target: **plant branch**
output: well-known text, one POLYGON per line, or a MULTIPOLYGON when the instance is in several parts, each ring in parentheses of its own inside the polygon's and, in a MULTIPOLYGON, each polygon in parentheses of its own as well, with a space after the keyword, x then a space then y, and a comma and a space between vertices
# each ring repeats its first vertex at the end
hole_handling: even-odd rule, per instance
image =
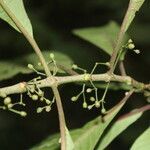
MULTIPOLYGON (((134 88, 139 91, 150 90, 150 84, 145 84, 141 82, 135 80, 129 76, 126 76, 115 75, 111 76, 111 81, 122 83, 124 83, 131 86, 133 88, 134 88)), ((33 86, 35 85, 30 85, 26 82, 22 82, 11 86, 0 88, 0 96, 13 94, 22 93, 26 92, 27 88, 25 87, 29 86, 33 86)), ((56 76, 54 77, 57 82, 58 86, 61 85, 69 83, 90 82, 88 81, 89 80, 85 81, 85 74, 81 74, 83 75, 64 76, 62 77, 56 76)), ((108 82, 109 78, 110 80, 110 75, 106 73, 102 74, 95 74, 91 75, 90 80, 93 81, 101 81, 108 82)), ((37 84, 39 88, 50 87, 52 87, 54 85, 53 80, 49 77, 46 78, 38 81, 37 80, 37 84)))
POLYGON ((53 77, 51 74, 51 73, 43 55, 35 40, 28 32, 21 23, 11 11, 7 6, 3 0, 0 0, 0 4, 1 6, 7 14, 10 17, 17 27, 22 33, 30 44, 39 58, 41 63, 42 63, 44 69, 47 76, 50 77, 54 84, 51 87, 54 93, 55 99, 56 97, 56 102, 59 116, 61 137, 62 140, 61 149, 64 150, 66 149, 66 143, 65 126, 66 126, 65 122, 65 118, 61 102, 61 100, 58 89, 57 88, 57 82, 53 77))
POLYGON ((127 75, 126 72, 123 61, 120 61, 119 68, 122 76, 126 76, 127 75))
MULTIPOLYGON (((115 69, 114 65, 119 51, 121 50, 121 48, 124 36, 127 30, 135 15, 136 11, 139 11, 137 10, 141 7, 136 6, 136 2, 137 4, 138 2, 131 0, 130 0, 127 11, 126 12, 125 16, 122 23, 120 31, 118 35, 118 37, 113 51, 112 55, 110 59, 110 68, 109 73, 112 74, 115 69)), ((142 4, 144 1, 140 4, 142 5, 142 4)))

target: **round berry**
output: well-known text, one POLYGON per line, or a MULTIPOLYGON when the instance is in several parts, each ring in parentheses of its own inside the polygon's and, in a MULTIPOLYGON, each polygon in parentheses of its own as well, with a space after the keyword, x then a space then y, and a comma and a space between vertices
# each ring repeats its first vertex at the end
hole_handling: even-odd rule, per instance
POLYGON ((77 69, 79 67, 75 64, 73 64, 72 67, 72 69, 77 69))
POLYGON ((33 96, 32 94, 32 98, 31 96, 32 100, 38 100, 38 95, 34 94, 33 96))
POLYGON ((131 50, 135 48, 135 45, 131 43, 131 44, 128 45, 128 48, 131 50))
POLYGON ((71 99, 72 101, 76 101, 77 99, 76 95, 75 97, 74 95, 71 99))
POLYGON ((21 111, 20 114, 23 118, 24 117, 28 115, 27 114, 25 111, 21 111))
POLYGON ((106 109, 104 108, 102 108, 101 111, 102 114, 105 114, 106 113, 106 109))
POLYGON ((95 101, 95 98, 94 97, 90 97, 90 101, 93 101, 91 102, 95 101))
POLYGON ((53 53, 50 53, 50 58, 53 59, 55 58, 53 57, 55 57, 53 53))
POLYGON ((48 105, 52 102, 51 101, 47 99, 46 101, 46 105, 47 103, 48 105))
POLYGON ((89 88, 85 91, 88 93, 92 92, 92 90, 93 89, 89 88))
POLYGON ((51 108, 50 106, 46 106, 45 110, 46 112, 50 112, 51 108))
POLYGON ((33 69, 34 68, 32 64, 28 64, 28 68, 31 69, 33 69))
POLYGON ((85 101, 83 104, 83 108, 87 108, 87 103, 85 101))
POLYGON ((40 107, 37 108, 37 113, 41 113, 43 109, 40 107))
POLYGON ((95 101, 95 107, 98 108, 100 107, 100 102, 99 101, 95 101))
POLYGON ((7 105, 11 103, 11 98, 10 97, 6 97, 4 100, 4 104, 7 105))

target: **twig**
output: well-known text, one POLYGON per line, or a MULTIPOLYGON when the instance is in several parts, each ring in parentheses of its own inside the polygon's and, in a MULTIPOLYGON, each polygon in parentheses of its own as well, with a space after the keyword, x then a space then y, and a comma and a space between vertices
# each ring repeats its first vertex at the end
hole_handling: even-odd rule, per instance
MULTIPOLYGON (((114 64, 116 60, 119 50, 120 51, 122 44, 124 36, 127 30, 127 26, 130 18, 131 12, 133 12, 133 3, 135 3, 131 0, 130 0, 127 11, 126 12, 125 16, 122 23, 120 31, 118 35, 118 37, 113 51, 112 55, 110 59, 110 68, 109 73, 112 74, 115 68, 114 69, 114 64)), ((136 9, 135 12, 137 11, 136 9)))
POLYGON ((119 68, 122 76, 126 76, 127 75, 125 69, 123 61, 121 61, 119 65, 119 68))
MULTIPOLYGON (((111 81, 128 84, 130 84, 130 86, 138 90, 139 91, 150 90, 150 84, 145 84, 141 82, 135 80, 129 76, 125 76, 113 75, 111 79, 111 81)), ((28 85, 28 83, 26 82, 22 82, 11 86, 0 88, 0 95, 7 95, 21 93, 26 92, 26 87, 29 86, 35 86, 33 85, 28 85)), ((90 82, 89 81, 85 81, 84 76, 86 75, 82 74, 84 75, 65 76, 63 77, 55 76, 55 80, 56 80, 58 85, 61 85, 69 83, 90 82)), ((107 82, 109 78, 110 80, 110 75, 106 73, 104 74, 95 74, 91 75, 91 77, 90 81, 102 81, 107 82)), ((42 80, 37 81, 37 84, 39 88, 50 87, 52 87, 54 83, 53 82, 51 79, 51 78, 48 77, 42 80)))

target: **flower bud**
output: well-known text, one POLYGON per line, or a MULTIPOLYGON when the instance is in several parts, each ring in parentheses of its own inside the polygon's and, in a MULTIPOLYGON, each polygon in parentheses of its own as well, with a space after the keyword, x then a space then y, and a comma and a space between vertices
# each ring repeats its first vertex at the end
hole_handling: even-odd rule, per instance
POLYGON ((21 111, 20 114, 23 118, 24 117, 28 115, 27 114, 25 111, 21 111))
POLYGON ((46 106, 45 110, 46 112, 50 112, 51 108, 50 106, 46 106))
POLYGON ((98 108, 100 107, 100 102, 99 101, 95 101, 95 107, 98 108))
POLYGON ((34 68, 32 64, 28 64, 28 68, 31 69, 33 69, 34 68))
POLYGON ((31 96, 32 100, 38 100, 38 95, 34 94, 33 96, 32 94, 32 98, 31 96))
POLYGON ((87 108, 87 103, 85 101, 83 104, 83 108, 87 108))
POLYGON ((41 113, 43 109, 40 107, 37 108, 37 113, 41 113))
POLYGON ((11 103, 11 98, 10 97, 6 97, 4 100, 4 104, 7 105, 11 103))
POLYGON ((131 44, 128 45, 128 48, 131 50, 135 48, 135 45, 131 43, 131 44))

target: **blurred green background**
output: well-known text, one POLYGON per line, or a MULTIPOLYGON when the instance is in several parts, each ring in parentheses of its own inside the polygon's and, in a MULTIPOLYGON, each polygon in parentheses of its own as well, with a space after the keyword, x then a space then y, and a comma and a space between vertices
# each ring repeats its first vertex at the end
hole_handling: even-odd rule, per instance
MULTIPOLYGON (((124 15, 128 5, 128 0, 62 0, 38 1, 34 0, 30 1, 24 0, 25 6, 28 14, 33 26, 35 38, 41 49, 46 50, 53 50, 62 52, 72 58, 75 63, 88 70, 91 70, 95 62, 100 61, 108 61, 109 57, 103 51, 99 51, 99 49, 91 44, 80 39, 72 34, 72 29, 106 25, 111 19, 121 24, 124 15)), ((0 150, 26 150, 38 143, 48 136, 58 131, 59 127, 58 122, 56 106, 55 105, 50 113, 35 114, 35 103, 31 102, 25 95, 28 107, 27 111, 29 114, 26 119, 6 111, 0 110, 0 150)), ((128 33, 134 41, 137 48, 141 50, 141 54, 137 55, 133 53, 129 53, 126 57, 125 66, 127 70, 127 74, 142 82, 149 82, 150 72, 150 41, 149 43, 150 35, 150 1, 146 1, 141 10, 138 14, 128 33)), ((82 102, 73 103, 69 99, 78 92, 81 87, 79 85, 69 84, 59 88, 60 89, 66 116, 67 124, 70 129, 80 127, 88 121, 100 114, 98 110, 87 111, 82 109, 82 102)), ((29 44, 20 33, 18 33, 4 22, 0 19, 0 60, 9 60, 18 57, 18 58, 33 51, 29 44)), ((112 150, 117 148, 128 149, 135 139, 145 128, 149 126, 149 118, 148 113, 145 113, 143 117, 136 123, 129 128, 108 147, 108 149, 112 150)), ((124 113, 137 107, 143 106, 146 102, 141 94, 134 94, 131 99, 127 104, 125 109, 120 113, 124 113)), ((0 87, 13 84, 23 80, 26 81, 35 77, 35 74, 25 75, 19 74, 11 79, 0 82, 0 87)), ((124 91, 110 91, 107 97, 108 100, 106 104, 106 108, 109 108, 118 102, 123 95, 124 91)), ((99 95, 103 94, 103 90, 99 90, 99 95)), ((18 97, 17 95, 13 95, 14 99, 18 97)))

